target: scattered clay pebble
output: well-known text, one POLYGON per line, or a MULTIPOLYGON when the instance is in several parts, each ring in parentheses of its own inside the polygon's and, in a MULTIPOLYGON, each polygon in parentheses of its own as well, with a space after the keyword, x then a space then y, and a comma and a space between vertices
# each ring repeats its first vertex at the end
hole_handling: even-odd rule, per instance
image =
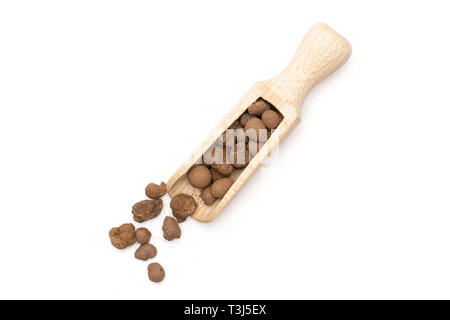
POLYGON ((154 218, 159 215, 162 209, 163 205, 163 203, 161 199, 157 199, 159 200, 144 200, 137 203, 132 207, 132 211, 134 218, 135 221, 140 223, 148 220, 154 218))
POLYGON ((270 109, 269 105, 263 100, 261 99, 256 100, 253 104, 249 106, 248 111, 248 112, 250 115, 259 116, 265 111, 270 109))
POLYGON ((136 229, 136 240, 141 244, 145 244, 149 242, 151 237, 151 232, 146 228, 141 227, 141 228, 136 229))
POLYGON ((135 258, 145 261, 156 256, 157 252, 157 251, 156 247, 151 244, 147 243, 142 245, 136 250, 135 254, 135 258))
POLYGON ((180 193, 174 197, 171 201, 170 206, 172 210, 173 214, 179 223, 185 221, 187 217, 193 214, 197 208, 198 204, 192 196, 186 194, 180 193))
POLYGON ((165 272, 162 266, 158 263, 150 263, 148 267, 148 275, 150 280, 154 282, 159 282, 163 280, 165 276, 165 272))
POLYGON ((261 119, 264 124, 266 128, 271 129, 275 129, 279 125, 282 120, 282 119, 278 113, 272 110, 267 110, 262 114, 261 119))
POLYGON ((259 118, 256 117, 249 120, 246 125, 245 128, 246 133, 250 139, 250 140, 257 141, 265 141, 267 138, 267 132, 266 128, 264 124, 259 118))
POLYGON ((223 178, 214 182, 211 187, 211 193, 213 197, 218 198, 222 198, 226 193, 234 182, 234 180, 230 178, 223 178))
POLYGON ((211 181, 211 174, 209 170, 206 166, 202 165, 199 165, 195 166, 189 171, 187 176, 188 180, 193 187, 198 188, 203 188, 209 185, 211 181))
POLYGON ((136 242, 135 233, 135 228, 133 224, 129 223, 125 224, 123 224, 119 227, 113 228, 109 231, 109 235, 111 242, 113 246, 119 249, 124 249, 132 245, 136 242))
POLYGON ((224 164, 213 164, 212 167, 213 168, 217 170, 218 172, 224 176, 228 176, 232 173, 234 169, 232 165, 230 164, 222 163, 224 164))
POLYGON ((166 194, 166 184, 163 182, 162 181, 160 185, 153 183, 148 184, 145 190, 146 195, 150 198, 153 199, 158 199, 162 197, 162 196, 166 194))
POLYGON ((215 201, 216 200, 211 193, 211 187, 208 186, 207 188, 203 189, 200 196, 206 205, 212 205, 215 201))
POLYGON ((177 222, 174 218, 167 216, 164 221, 162 228, 163 232, 163 236, 166 240, 170 241, 176 238, 180 238, 181 234, 181 230, 177 222))
POLYGON ((241 125, 244 126, 245 126, 250 119, 254 117, 255 116, 253 116, 246 112, 242 114, 239 120, 241 125))
POLYGON ((217 169, 211 168, 210 170, 212 178, 212 180, 213 182, 219 179, 224 177, 224 175, 220 173, 217 169))

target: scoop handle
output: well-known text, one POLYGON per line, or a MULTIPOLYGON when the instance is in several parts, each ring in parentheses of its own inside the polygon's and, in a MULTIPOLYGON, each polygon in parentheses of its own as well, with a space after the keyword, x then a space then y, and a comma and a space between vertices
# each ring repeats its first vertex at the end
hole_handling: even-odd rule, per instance
POLYGON ((300 44, 294 56, 288 65, 279 75, 268 81, 270 85, 288 100, 297 106, 299 112, 304 99, 310 90, 318 83, 340 67, 347 61, 350 56, 352 51, 350 43, 346 39, 324 23, 317 23, 307 33, 300 44))

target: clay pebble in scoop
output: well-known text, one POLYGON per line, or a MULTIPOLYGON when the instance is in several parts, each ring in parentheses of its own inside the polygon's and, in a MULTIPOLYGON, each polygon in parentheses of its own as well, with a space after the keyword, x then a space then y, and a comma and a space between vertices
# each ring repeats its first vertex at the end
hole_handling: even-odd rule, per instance
POLYGON ((214 182, 211 187, 211 193, 213 197, 218 198, 222 198, 226 193, 232 185, 234 182, 234 180, 230 178, 223 178, 214 182))
POLYGON ((212 182, 213 182, 219 179, 224 177, 224 175, 220 173, 217 169, 211 168, 210 170, 212 178, 212 182))
POLYGON ((221 174, 224 176, 230 176, 234 169, 232 165, 231 164, 223 163, 221 164, 215 164, 211 165, 212 168, 216 170, 221 174))
POLYGON ((262 115, 261 119, 264 124, 266 128, 271 129, 275 129, 279 125, 282 120, 281 116, 276 112, 273 110, 266 110, 262 115))
POLYGON ((173 197, 171 201, 170 206, 172 210, 173 214, 179 223, 185 221, 188 216, 192 215, 196 211, 198 204, 192 196, 185 194, 181 193, 173 197))
POLYGON ((212 179, 211 174, 209 170, 206 166, 202 165, 197 165, 192 168, 189 172, 187 176, 188 180, 193 187, 198 188, 203 188, 209 185, 212 179))
POLYGON ((266 128, 264 124, 259 118, 255 117, 255 118, 250 119, 247 123, 245 127, 245 131, 250 140, 255 141, 259 141, 261 142, 266 140, 267 138, 267 132, 266 128))
POLYGON ((249 106, 248 111, 248 112, 250 115, 259 116, 265 111, 270 109, 270 106, 264 100, 260 99, 259 99, 253 103, 249 106))
POLYGON ((211 193, 211 188, 209 185, 207 188, 203 189, 200 196, 206 205, 212 205, 215 201, 216 200, 212 194, 211 193))

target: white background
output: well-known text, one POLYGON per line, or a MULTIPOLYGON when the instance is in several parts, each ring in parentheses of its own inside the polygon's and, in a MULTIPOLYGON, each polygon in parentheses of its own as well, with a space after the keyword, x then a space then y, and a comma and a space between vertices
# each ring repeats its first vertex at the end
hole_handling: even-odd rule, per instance
POLYGON ((0 298, 143 298, 147 299, 258 298, 450 298, 450 156, 449 39, 450 23, 446 1, 259 1, 17 1, 0 1, 0 298), (280 145, 279 158, 257 173, 215 221, 206 225, 191 219, 182 224, 182 238, 168 243, 162 237, 161 225, 165 215, 171 215, 168 196, 164 198, 166 208, 158 218, 142 224, 154 233, 151 242, 159 248, 156 260, 164 266, 167 278, 158 285, 147 280, 147 263, 134 259, 134 248, 120 251, 109 245, 108 229, 132 221, 131 206, 143 198, 146 183, 167 180, 254 82, 274 76, 285 67, 306 31, 319 20, 327 23, 352 42, 353 54, 346 65, 315 88, 304 103, 302 124, 280 145))

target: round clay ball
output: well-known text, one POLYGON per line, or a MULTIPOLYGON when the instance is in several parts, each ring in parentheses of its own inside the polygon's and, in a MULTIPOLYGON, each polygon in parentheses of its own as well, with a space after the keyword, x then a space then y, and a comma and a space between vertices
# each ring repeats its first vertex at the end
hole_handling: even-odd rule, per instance
POLYGON ((281 116, 276 112, 272 110, 267 110, 262 114, 261 119, 265 126, 269 129, 275 129, 279 125, 282 120, 281 116))
POLYGON ((212 205, 215 201, 216 200, 212 194, 211 191, 211 187, 208 186, 207 188, 203 189, 200 196, 206 205, 212 205))
POLYGON ((254 141, 265 141, 267 138, 267 131, 263 121, 256 117, 251 119, 247 122, 247 123, 245 127, 245 131, 249 138, 254 141))
POLYGON ((212 184, 211 189, 211 193, 213 197, 218 198, 218 199, 223 197, 227 192, 234 182, 234 180, 230 178, 226 177, 228 178, 223 178, 216 181, 212 184))
POLYGON ((151 244, 147 243, 142 245, 136 250, 135 254, 135 258, 145 261, 156 256, 157 252, 157 251, 156 247, 151 244))
POLYGON ((159 282, 163 280, 165 276, 165 272, 162 266, 158 263, 150 263, 148 267, 148 275, 150 280, 154 282, 159 282))
POLYGON ((270 106, 264 100, 260 99, 259 99, 253 103, 253 104, 249 106, 248 111, 248 112, 250 115, 259 116, 265 111, 270 109, 270 106))
POLYGON ((141 227, 136 230, 136 239, 140 244, 144 244, 148 243, 151 237, 151 233, 147 228, 141 227))
POLYGON ((190 170, 187 177, 191 185, 196 188, 203 188, 209 185, 211 181, 211 174, 209 170, 206 166, 202 165, 197 165, 190 170))

